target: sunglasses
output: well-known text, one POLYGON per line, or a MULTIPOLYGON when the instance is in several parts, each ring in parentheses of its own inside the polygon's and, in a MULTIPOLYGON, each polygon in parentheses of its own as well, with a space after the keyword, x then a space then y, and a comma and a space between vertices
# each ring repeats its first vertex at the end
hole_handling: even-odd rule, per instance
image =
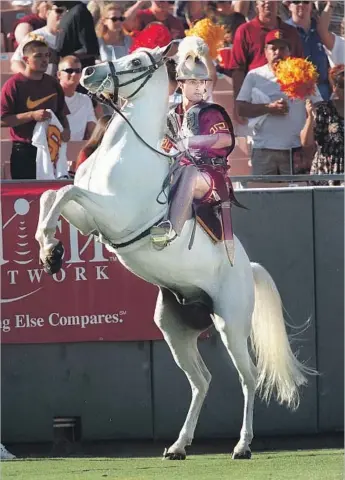
POLYGON ((78 74, 82 73, 82 68, 68 68, 60 70, 69 74, 73 74, 74 73, 78 74))
POLYGON ((112 17, 108 17, 108 19, 112 20, 114 22, 120 21, 121 22, 125 21, 125 17, 124 16, 116 17, 118 16, 114 16, 112 17))
POLYGON ((300 4, 304 4, 307 5, 311 2, 307 1, 292 1, 291 3, 296 5, 300 4))

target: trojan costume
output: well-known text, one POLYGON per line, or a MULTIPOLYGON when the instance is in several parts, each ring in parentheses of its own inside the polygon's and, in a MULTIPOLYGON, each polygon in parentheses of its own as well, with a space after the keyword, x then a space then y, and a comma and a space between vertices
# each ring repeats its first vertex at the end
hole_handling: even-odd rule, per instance
MULTIPOLYGON (((169 151, 171 147, 177 147, 182 141, 186 148, 177 158, 177 163, 173 169, 173 177, 169 200, 169 208, 165 219, 158 225, 151 229, 152 244, 158 249, 163 248, 180 235, 186 220, 192 217, 193 212, 197 214, 198 208, 206 203, 217 211, 222 224, 223 238, 229 260, 233 265, 234 253, 234 243, 230 209, 232 203, 237 203, 234 196, 231 181, 227 174, 228 167, 227 158, 235 146, 235 140, 232 123, 225 109, 219 105, 201 101, 184 112, 181 104, 171 110, 168 115, 165 141, 162 147, 169 151), (200 171, 209 181, 209 191, 200 199, 195 199, 195 189, 200 171), (229 134, 229 146, 218 148, 214 148, 220 134, 229 134)), ((177 66, 177 80, 210 80, 206 65, 197 57, 189 56, 177 66)))

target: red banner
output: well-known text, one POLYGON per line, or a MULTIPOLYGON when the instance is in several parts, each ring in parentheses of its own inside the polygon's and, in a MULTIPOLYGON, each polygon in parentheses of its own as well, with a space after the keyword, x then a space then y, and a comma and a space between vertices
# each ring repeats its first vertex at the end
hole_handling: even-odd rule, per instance
POLYGON ((39 197, 47 189, 57 189, 64 186, 60 183, 45 183, 31 182, 29 183, 9 183, 2 186, 1 256, 0 261, 2 267, 1 280, 1 317, 0 326, 3 343, 43 343, 97 341, 133 341, 162 339, 160 332, 153 322, 153 316, 157 292, 157 288, 139 279, 127 271, 117 260, 116 256, 109 252, 91 236, 85 237, 61 217, 59 221, 56 237, 62 241, 65 251, 62 271, 52 276, 46 274, 39 263, 39 247, 34 237, 39 215, 39 197))

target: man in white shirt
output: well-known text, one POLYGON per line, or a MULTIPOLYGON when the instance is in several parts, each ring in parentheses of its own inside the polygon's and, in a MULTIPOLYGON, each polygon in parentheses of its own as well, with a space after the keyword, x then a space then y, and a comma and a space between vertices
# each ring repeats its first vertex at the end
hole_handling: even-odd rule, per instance
MULTIPOLYGON (((281 90, 274 72, 274 68, 278 61, 288 57, 290 53, 289 44, 280 30, 273 30, 266 35, 265 44, 265 55, 268 63, 261 67, 251 70, 246 76, 243 84, 236 100, 240 115, 247 118, 264 117, 263 121, 257 123, 253 132, 252 171, 253 175, 276 175, 280 174, 287 175, 293 173, 292 162, 292 156, 301 146, 300 133, 305 123, 306 117, 305 102, 298 100, 290 100, 281 90), (266 103, 253 103, 253 89, 259 92, 261 97, 268 98, 266 103)), ((314 104, 323 101, 318 89, 315 95, 310 98, 314 104)))
POLYGON ((70 112, 67 116, 71 132, 71 141, 79 141, 89 139, 96 125, 97 121, 91 99, 86 95, 76 91, 80 81, 82 70, 82 66, 80 60, 75 56, 66 56, 60 60, 57 75, 61 86, 65 95, 65 101, 70 112))
POLYGON ((46 73, 53 75, 56 71, 57 60, 56 49, 56 42, 59 25, 61 18, 66 12, 66 7, 59 7, 53 4, 47 15, 47 25, 39 29, 33 31, 28 34, 16 49, 11 59, 11 69, 13 73, 23 73, 25 69, 25 64, 23 60, 23 46, 29 41, 36 39, 43 40, 48 46, 50 50, 50 61, 46 73))

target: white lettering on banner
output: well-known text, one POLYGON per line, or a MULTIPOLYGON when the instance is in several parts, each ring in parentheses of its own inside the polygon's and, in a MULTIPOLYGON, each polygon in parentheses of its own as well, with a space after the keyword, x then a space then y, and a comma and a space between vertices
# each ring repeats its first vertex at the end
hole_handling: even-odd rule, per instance
POLYGON ((104 271, 105 269, 109 267, 106 266, 98 266, 96 267, 97 275, 97 280, 108 279, 110 278, 104 273, 104 271))
POLYGON ((36 318, 32 317, 32 318, 27 314, 18 314, 16 315, 15 316, 15 327, 18 328, 22 328, 41 327, 44 325, 44 321, 42 317, 36 318))
POLYGON ((19 271, 17 270, 10 270, 7 272, 7 276, 8 274, 10 278, 10 283, 11 285, 16 284, 16 280, 15 275, 19 273, 19 271))
POLYGON ((75 269, 76 277, 76 281, 84 280, 88 280, 87 279, 85 275, 85 268, 83 267, 76 267, 75 269))
POLYGON ((1 332, 6 333, 10 331, 11 330, 10 323, 10 319, 0 319, 0 328, 1 332))
POLYGON ((33 270, 28 270, 28 273, 31 284, 32 283, 34 282, 35 279, 39 284, 41 281, 41 280, 43 273, 43 269, 35 269, 33 270))
POLYGON ((28 329, 47 326, 55 327, 72 327, 70 326, 78 327, 83 329, 88 328, 93 325, 108 324, 117 324, 119 325, 124 323, 124 318, 128 312, 124 311, 120 311, 116 313, 81 315, 61 315, 57 312, 53 312, 45 319, 41 317, 32 317, 28 314, 15 314, 13 321, 9 318, 7 318, 0 320, 0 329, 2 333, 7 333, 11 331, 11 324, 14 328, 21 329, 28 329))
MULTIPOLYGON (((6 221, 2 222, 2 216, 0 211, 0 265, 6 265, 4 274, 7 278, 9 285, 25 285, 25 276, 32 285, 42 284, 41 288, 30 289, 15 295, 11 295, 11 298, 2 298, 1 303, 16 302, 41 290, 44 286, 44 270, 40 268, 38 256, 36 251, 38 247, 33 239, 33 232, 28 229, 26 224, 32 221, 29 214, 32 202, 22 198, 13 199, 7 199, 1 203, 6 205, 6 221), (17 239, 11 232, 11 244, 7 239, 5 252, 3 237, 7 226, 13 223, 17 228, 17 239), (14 208, 11 213, 11 201, 14 208), (30 264, 30 269, 25 266, 30 264)), ((106 258, 104 254, 104 245, 98 242, 96 236, 83 237, 73 225, 59 219, 57 227, 60 233, 68 232, 68 244, 65 249, 64 258, 65 268, 52 276, 53 280, 58 283, 62 283, 67 280, 78 281, 110 280, 107 265, 96 265, 107 263, 111 260, 116 260, 116 257, 106 258), (92 258, 88 261, 83 258, 84 251, 92 248, 92 258), (74 263, 88 263, 88 268, 81 266, 73 266, 74 263), (73 268, 68 270, 69 266, 73 268)))
POLYGON ((63 268, 61 268, 59 272, 54 274, 53 275, 54 280, 59 283, 65 280, 66 276, 66 274, 63 268), (61 277, 59 280, 58 276, 62 276, 61 277))

